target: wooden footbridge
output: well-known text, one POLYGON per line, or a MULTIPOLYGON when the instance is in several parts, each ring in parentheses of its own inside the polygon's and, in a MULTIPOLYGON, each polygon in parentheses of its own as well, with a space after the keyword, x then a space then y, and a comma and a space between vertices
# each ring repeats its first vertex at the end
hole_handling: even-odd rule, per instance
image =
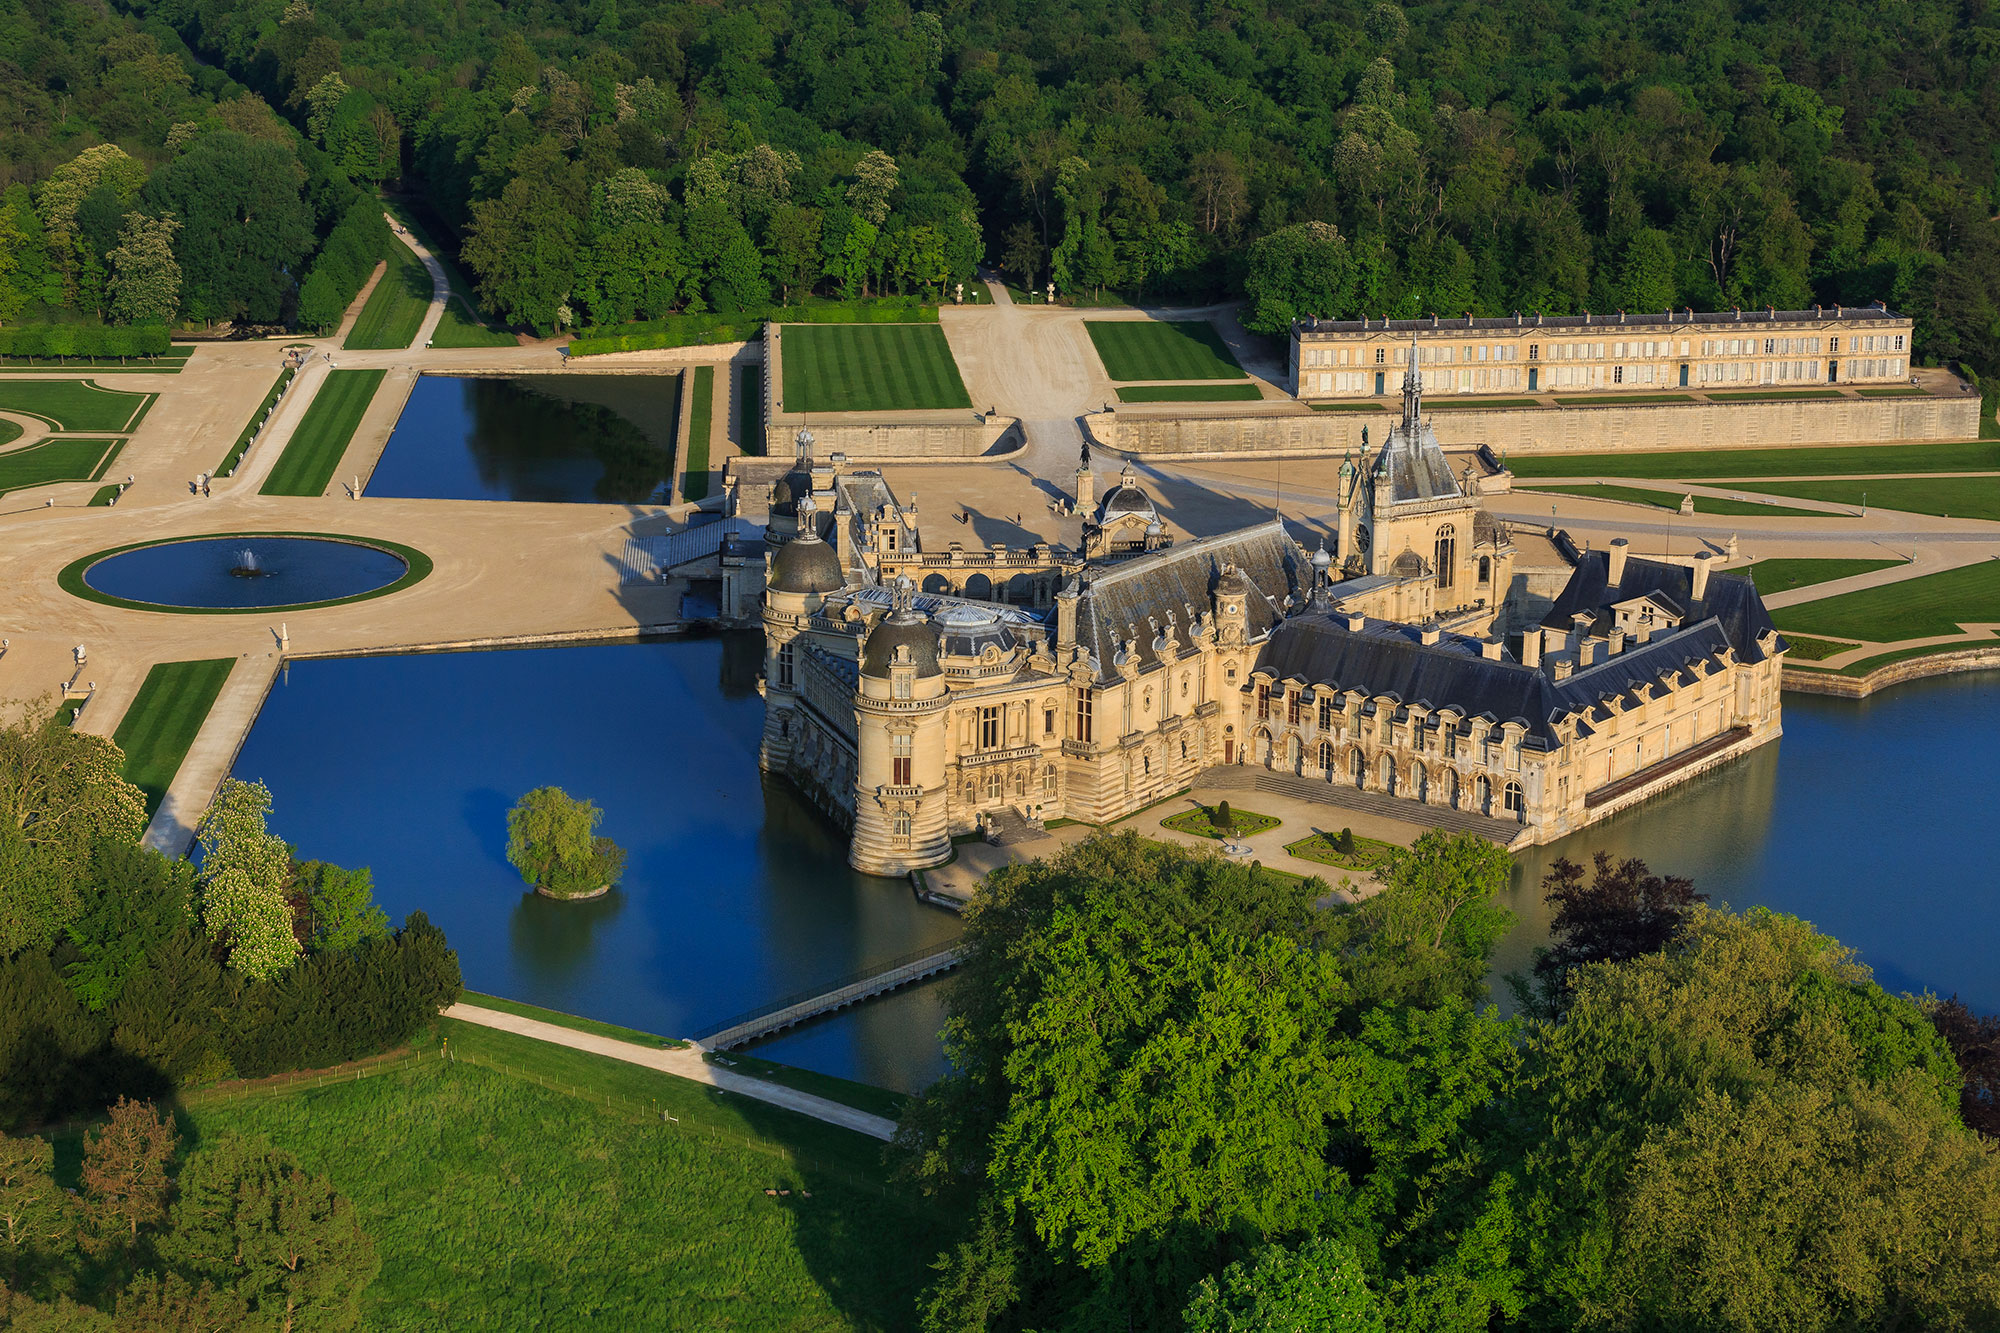
POLYGON ((944 948, 920 950, 806 992, 786 996, 758 1009, 730 1018, 709 1033, 691 1039, 704 1050, 730 1050, 796 1025, 952 970, 962 961, 962 946, 956 943, 944 948))

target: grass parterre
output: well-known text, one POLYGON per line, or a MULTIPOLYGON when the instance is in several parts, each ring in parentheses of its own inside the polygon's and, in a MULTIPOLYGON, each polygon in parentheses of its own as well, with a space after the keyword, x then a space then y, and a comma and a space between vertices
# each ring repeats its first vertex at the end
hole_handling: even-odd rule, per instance
POLYGON ((259 493, 266 495, 316 496, 324 493, 353 435, 387 372, 381 369, 331 370, 268 476, 259 493))
POLYGON ((1280 818, 1248 810, 1232 808, 1226 800, 1211 806, 1201 806, 1169 816, 1161 820, 1161 826, 1196 836, 1219 840, 1246 837, 1280 826, 1280 818))
POLYGON ((1117 381, 1227 380, 1244 378, 1243 370, 1212 324, 1206 321, 1087 320, 1084 324, 1110 379, 1117 381))
POLYGON ((848 325, 785 325, 781 331, 783 409, 794 413, 969 409, 972 405, 942 329, 934 324, 848 325))

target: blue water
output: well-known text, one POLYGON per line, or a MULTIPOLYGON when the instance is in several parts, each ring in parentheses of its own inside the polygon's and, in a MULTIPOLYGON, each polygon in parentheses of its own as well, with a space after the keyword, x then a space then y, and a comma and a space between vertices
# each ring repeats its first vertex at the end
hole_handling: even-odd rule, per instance
POLYGON ((1523 918, 1496 958, 1499 971, 1523 968, 1547 934, 1539 878, 1558 854, 1584 864, 1597 849, 1645 859, 1654 870, 1688 876, 1716 902, 1739 910, 1758 905, 1804 917, 1857 952, 1890 991, 1957 993, 1976 1010, 2000 1012, 2000 785, 1989 752, 2000 731, 2000 672, 1909 683, 1859 702, 1787 693, 1783 697, 1783 738, 1757 752, 1551 847, 1534 849, 1519 859, 1511 905, 1523 918))
MULTIPOLYGON (((782 786, 763 784, 755 761, 764 708, 753 684, 762 656, 759 636, 696 641, 299 662, 273 690, 233 769, 238 777, 264 781, 274 793, 273 827, 304 857, 372 867, 378 900, 395 921, 419 907, 447 931, 471 988, 671 1036, 695 1035, 737 1012, 959 934, 958 918, 915 901, 907 882, 860 876, 845 866, 845 839, 782 786), (604 809, 602 829, 630 854, 623 883, 603 900, 563 904, 530 894, 504 858, 506 811, 524 790, 554 783, 604 809)), ((935 987, 832 1018, 759 1047, 770 1058, 907 1091, 923 1087, 941 1071, 935 987)))
POLYGON ((505 378, 420 376, 364 491, 373 497, 561 502, 636 503, 661 499, 672 469, 679 381, 672 377, 647 375, 594 376, 582 373, 505 378))
MULTIPOLYGON (((781 784, 763 784, 755 764, 763 706, 753 687, 761 650, 755 634, 699 641, 297 663, 273 691, 234 768, 237 776, 264 780, 275 793, 274 827, 306 856, 374 868, 378 898, 395 919, 420 906, 448 931, 471 987, 669 1035, 695 1034, 738 1012, 957 934, 957 919, 914 902, 905 883, 857 875, 844 864, 844 839, 781 784), (605 808, 604 830, 631 852, 620 889, 597 903, 556 903, 528 894, 504 858, 504 813, 522 790, 552 782, 605 808)), ((1538 880, 1557 854, 1586 861, 1598 847, 1692 878, 1720 904, 1797 912, 1856 950, 1890 990, 1956 992, 1977 1009, 2000 1012, 2000 835, 1992 810, 2000 789, 1984 750, 2000 732, 2000 673, 1915 683, 1859 703, 1786 694, 1782 740, 1565 842, 1521 856, 1510 903, 1523 920, 1501 946, 1496 971, 1523 969, 1547 933, 1538 880)), ((758 1045, 761 1056, 901 1090, 919 1089, 941 1072, 938 989, 908 990, 758 1045)))
POLYGON ((338 599, 373 591, 401 579, 408 568, 400 557, 381 549, 352 542, 304 538, 247 536, 184 541, 144 547, 102 560, 86 569, 83 581, 92 589, 111 596, 167 606, 245 609, 286 607, 338 599), (235 574, 245 549, 252 553, 258 572, 254 578, 235 574))

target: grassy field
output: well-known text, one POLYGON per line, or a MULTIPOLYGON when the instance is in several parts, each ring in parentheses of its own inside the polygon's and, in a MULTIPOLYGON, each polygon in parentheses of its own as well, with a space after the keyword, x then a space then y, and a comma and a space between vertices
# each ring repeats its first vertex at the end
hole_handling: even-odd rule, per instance
POLYGON ((472 318, 464 301, 455 294, 447 301, 444 313, 434 331, 429 345, 438 348, 472 348, 516 346, 519 340, 512 334, 487 328, 472 318))
POLYGON ((324 493, 338 464, 386 372, 381 369, 331 370, 259 492, 266 495, 318 496, 324 493))
POLYGON ((713 419, 714 371, 713 366, 699 366, 692 372, 689 443, 683 478, 682 499, 696 502, 707 497, 710 443, 713 419))
POLYGON ((940 326, 925 324, 855 325, 787 325, 781 329, 783 403, 786 411, 803 413, 968 408, 972 405, 940 326))
POLYGON ((761 366, 746 366, 740 372, 740 425, 741 433, 740 448, 745 455, 762 455, 765 450, 762 392, 763 382, 761 366))
POLYGON ((109 507, 116 496, 120 493, 121 488, 117 483, 97 489, 88 503, 89 507, 109 507))
POLYGON ((22 427, 11 421, 0 419, 0 448, 21 437, 24 432, 22 427))
POLYGON ((382 1257, 381 1273, 363 1297, 366 1327, 386 1333, 537 1328, 830 1330, 910 1328, 929 1260, 952 1239, 943 1216, 883 1181, 875 1142, 658 1073, 445 1020, 453 1063, 433 1051, 369 1078, 275 1095, 196 1098, 183 1117, 194 1134, 264 1134, 351 1198, 382 1257))
POLYGON ((237 439, 216 470, 215 476, 230 476, 252 442, 265 415, 271 410, 286 387, 296 377, 297 369, 287 366, 278 376, 259 407, 254 411, 237 439))
POLYGON ((128 433, 135 429, 156 395, 107 389, 87 380, 18 380, 0 382, 0 409, 47 420, 58 431, 128 433))
POLYGON ((1115 391, 1121 402, 1245 401, 1261 400, 1261 390, 1253 383, 1216 383, 1212 384, 1184 384, 1120 387, 1115 391))
POLYGON ((1822 660, 1852 649, 1855 645, 1845 642, 1788 634, 1786 638, 1789 660, 1810 662, 1822 660))
POLYGON ((388 265, 352 327, 343 345, 346 349, 407 349, 418 332, 431 299, 433 286, 429 272, 414 252, 399 239, 393 239, 388 265))
POLYGON ((1702 451, 1649 451, 1614 454, 1545 455, 1511 457, 1506 462, 1518 478, 1603 475, 1653 479, 1729 479, 1780 476, 1834 476, 1881 473, 1920 473, 2000 470, 2000 444, 1978 441, 1938 444, 1784 448, 1702 451))
POLYGON ((158 663, 151 668, 115 732, 113 739, 125 753, 124 776, 145 793, 149 818, 156 811, 200 727, 214 703, 234 664, 234 658, 158 663))
POLYGON ((1751 482, 1762 492, 1861 507, 1864 503, 1872 509, 2000 521, 2000 477, 1982 478, 1924 477, 1917 478, 1823 481, 1751 482))
MULTIPOLYGON (((1677 512, 1682 498, 1681 493, 1605 484, 1586 484, 1569 486, 1540 486, 1522 489, 1521 494, 1560 494, 1641 504, 1677 512)), ((1699 514, 1785 516, 1814 515, 1821 517, 1836 518, 1841 516, 1777 505, 1697 495, 1695 499, 1695 512, 1699 514)))
POLYGON ((1837 580, 1904 564, 1901 560, 1782 558, 1759 561, 1740 571, 1749 575, 1760 593, 1768 595, 1837 580))
POLYGON ((1989 560, 1968 566, 1820 600, 1780 608, 1771 613, 1779 629, 1889 643, 1905 639, 1958 634, 1961 622, 2000 622, 2000 561, 1989 560))
POLYGON ((125 441, 121 439, 89 438, 52 439, 0 456, 0 494, 58 482, 98 480, 118 455, 125 441))
POLYGON ((1206 321, 1087 320, 1084 324, 1110 379, 1115 381, 1241 379, 1244 373, 1212 324, 1206 321))

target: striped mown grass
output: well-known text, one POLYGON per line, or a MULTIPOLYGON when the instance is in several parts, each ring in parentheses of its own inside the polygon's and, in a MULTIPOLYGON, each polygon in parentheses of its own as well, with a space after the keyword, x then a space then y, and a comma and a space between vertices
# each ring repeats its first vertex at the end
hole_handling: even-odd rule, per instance
POLYGON ((765 452, 764 445, 763 407, 762 395, 763 383, 761 366, 746 366, 741 370, 740 389, 741 451, 747 455, 761 455, 765 452))
POLYGON ((931 324, 841 325, 784 325, 781 331, 783 407, 786 411, 804 413, 970 408, 971 403, 941 327, 931 324))
POLYGON ((11 380, 0 382, 0 408, 49 421, 55 430, 67 432, 98 432, 122 434, 134 431, 156 395, 104 388, 89 380, 11 380))
POLYGON ((64 481, 94 481, 102 477, 125 443, 123 439, 62 437, 50 439, 0 456, 0 494, 64 481))
POLYGON ((714 390, 714 367, 700 365, 693 372, 689 404, 691 415, 688 454, 685 464, 682 499, 697 502, 707 497, 709 484, 708 473, 714 390))
POLYGON ((386 373, 383 369, 331 370, 259 492, 266 495, 317 496, 324 493, 350 441, 386 373))
POLYGON ((1850 577, 1907 563, 1900 560, 1819 558, 1773 558, 1759 561, 1739 571, 1750 576, 1761 595, 1769 595, 1850 577))
POLYGON ((1085 326, 1110 379, 1116 381, 1234 379, 1244 378, 1244 372, 1212 324, 1206 321, 1088 320, 1085 326))
POLYGON ((410 346, 426 314, 434 288, 427 268, 409 247, 399 239, 393 239, 388 264, 342 345, 348 349, 401 349, 410 346))
POLYGON ((229 674, 235 658, 158 663, 152 667, 112 737, 125 754, 124 776, 146 795, 148 818, 156 811, 229 674))
POLYGON ((191 1097, 182 1130, 205 1139, 228 1132, 264 1135, 352 1200, 383 1261, 363 1299, 365 1325, 376 1330, 653 1329, 868 1330, 914 1328, 916 1294, 930 1278, 928 1263, 955 1238, 945 1215, 883 1178, 877 1142, 652 1071, 444 1019, 453 1062, 428 1045, 419 1058, 352 1081, 273 1094, 191 1097))
MULTIPOLYGON (((1583 484, 1579 485, 1539 485, 1519 492, 1524 495, 1545 494, 1562 494, 1588 499, 1614 500, 1646 505, 1672 511, 1679 511, 1682 493, 1605 484, 1583 484)), ((1693 507, 1697 514, 1732 516, 1814 516, 1837 519, 1840 515, 1773 504, 1696 494, 1693 507)))
POLYGON ((1253 401, 1261 399, 1261 392, 1253 382, 1232 383, 1148 385, 1118 387, 1116 391, 1120 402, 1223 401, 1253 401))
POLYGON ((1987 561, 1818 600, 1794 604, 1772 611, 1778 629, 1883 643, 1959 633, 1961 623, 2000 622, 2000 561, 1987 561))
POLYGON ((1883 473, 1912 473, 2000 471, 2000 443, 1971 441, 1935 444, 1661 451, 1602 454, 1512 455, 1505 461, 1517 477, 1576 476, 1618 476, 1655 479, 1731 479, 1786 476, 1812 477, 1883 473))

